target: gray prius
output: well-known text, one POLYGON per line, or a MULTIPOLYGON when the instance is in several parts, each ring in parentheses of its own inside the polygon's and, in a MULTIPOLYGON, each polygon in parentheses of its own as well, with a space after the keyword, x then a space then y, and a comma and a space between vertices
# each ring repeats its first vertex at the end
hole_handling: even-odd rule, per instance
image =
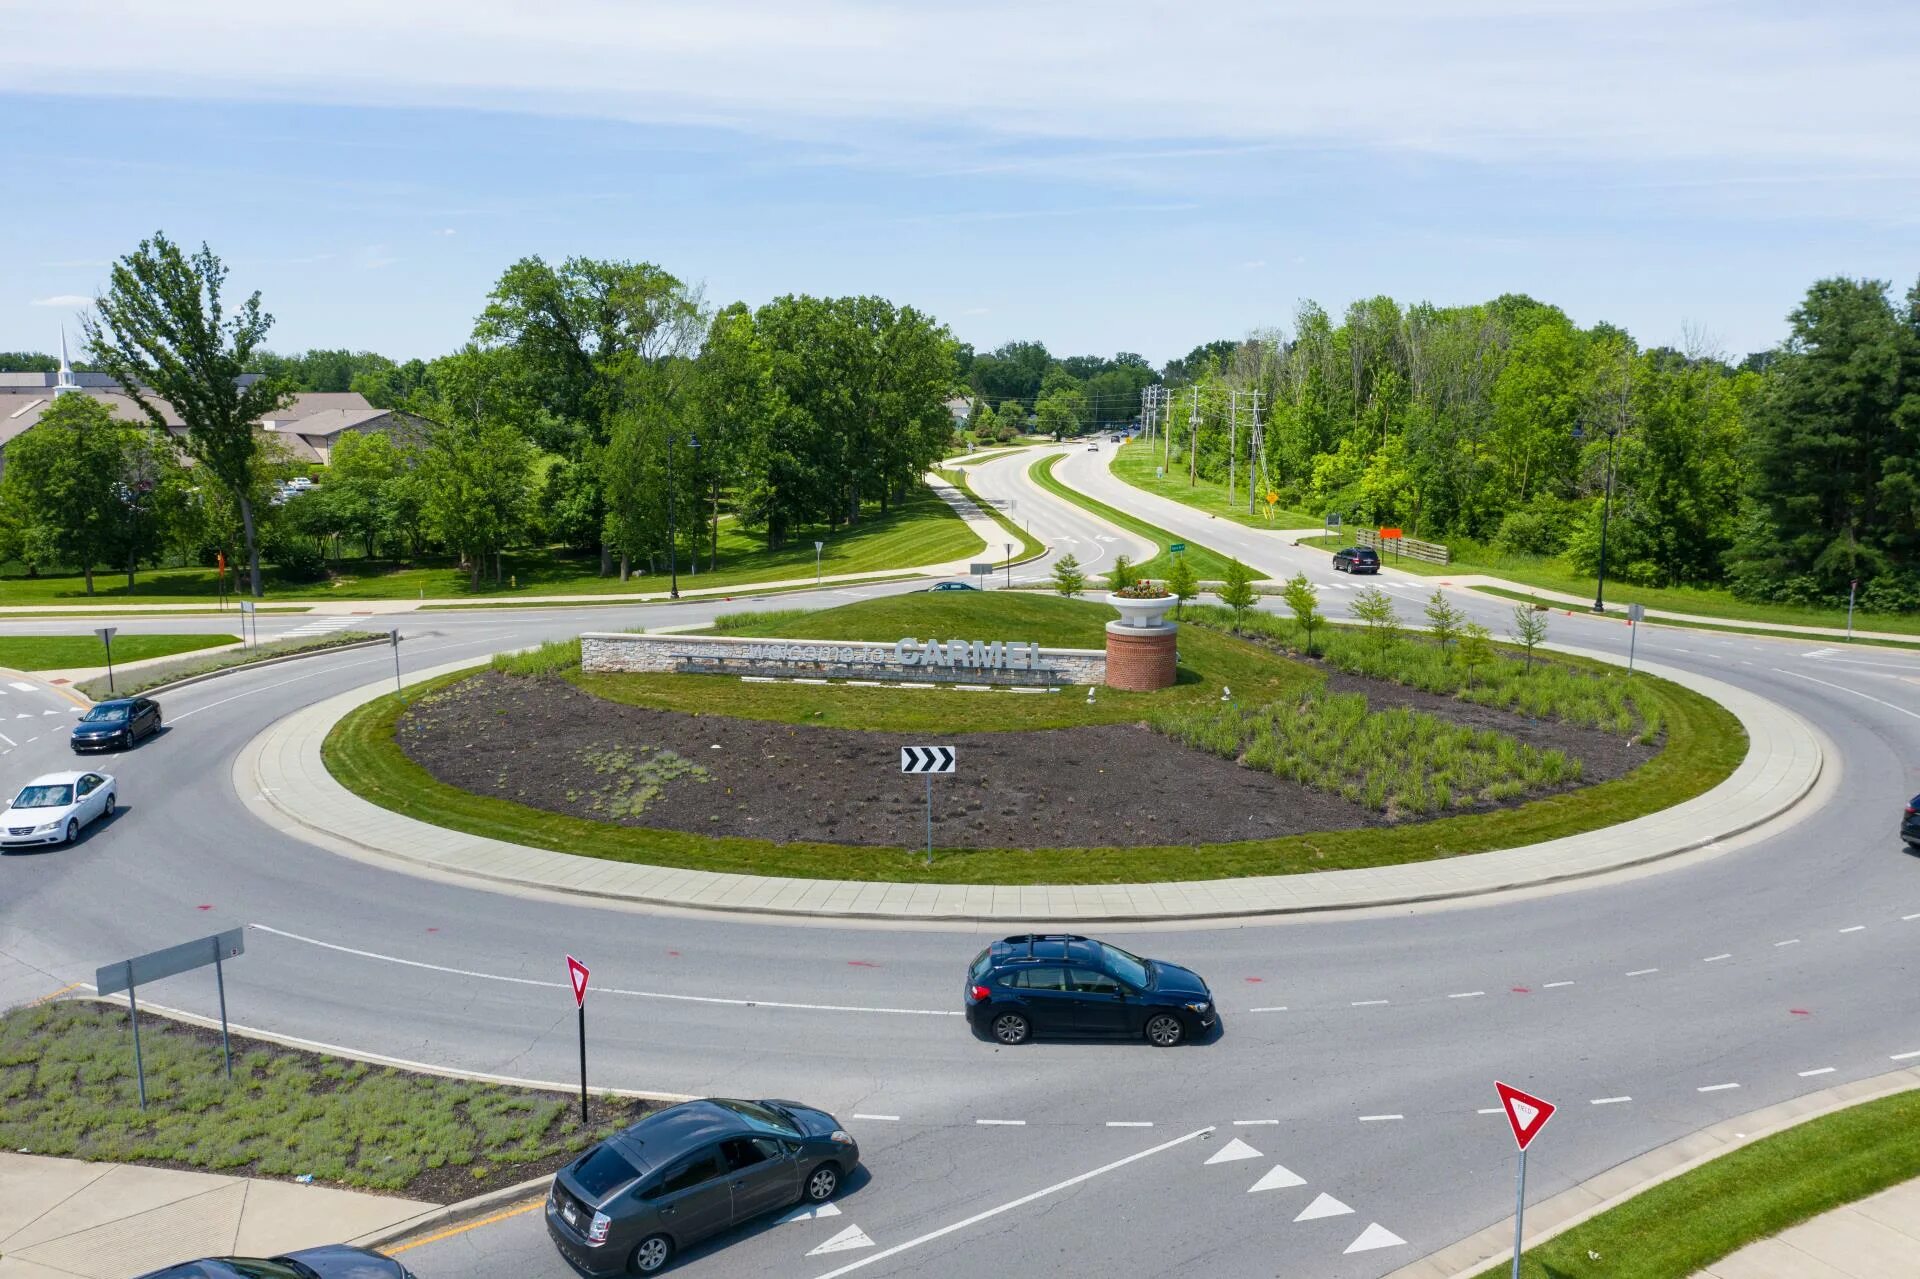
POLYGON ((858 1145, 829 1113, 791 1101, 714 1099, 687 1102, 653 1114, 593 1148, 556 1174, 544 1212, 548 1232, 563 1256, 588 1275, 652 1274, 664 1270, 678 1251, 742 1222, 797 1203, 822 1203, 832 1198, 859 1163, 858 1145))

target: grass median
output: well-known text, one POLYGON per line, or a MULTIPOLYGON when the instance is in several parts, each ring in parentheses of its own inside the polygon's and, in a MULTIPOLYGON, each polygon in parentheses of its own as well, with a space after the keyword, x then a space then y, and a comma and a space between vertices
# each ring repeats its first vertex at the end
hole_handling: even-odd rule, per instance
MULTIPOLYGON (((0 666, 23 671, 57 670, 106 665, 107 651, 98 636, 91 634, 66 636, 0 636, 0 666)), ((239 636, 226 634, 158 634, 128 633, 115 637, 111 657, 116 664, 161 657, 240 642, 239 636)))
POLYGON ((1229 503, 1227 485, 1200 477, 1190 484, 1187 477, 1184 457, 1176 461, 1170 473, 1163 476, 1155 473, 1163 464, 1159 443, 1137 437, 1117 450, 1109 469, 1119 479, 1146 492, 1182 503, 1208 515, 1225 518, 1248 527, 1260 529, 1302 528, 1322 525, 1320 518, 1277 505, 1269 517, 1262 495, 1256 495, 1255 513, 1249 514, 1246 508, 1249 478, 1244 471, 1239 475, 1233 501, 1229 503))
POLYGON ((393 1193, 434 1202, 456 1201, 553 1171, 600 1138, 640 1117, 649 1103, 595 1097, 583 1128, 576 1095, 420 1074, 233 1036, 233 1081, 223 1077, 219 1033, 142 1010, 141 1037, 148 1105, 139 1108, 128 1015, 118 1007, 86 1001, 58 1001, 7 1013, 0 1023, 0 1144, 23 1153, 281 1179, 309 1176, 317 1183, 393 1193))
MULTIPOLYGON (((1920 1175, 1920 1089, 1837 1111, 1755 1142, 1679 1175, 1525 1252, 1521 1270, 1524 1279, 1685 1279, 1746 1245, 1920 1175)), ((1508 1279, 1509 1262, 1484 1271, 1477 1279, 1508 1279)))
MULTIPOLYGON (((1070 487, 1053 475, 1053 470, 1063 455, 1054 454, 1037 461, 1029 471, 1030 478, 1042 488, 1120 528, 1154 544, 1157 548, 1154 556, 1132 566, 1137 576, 1164 580, 1172 566, 1172 553, 1168 548, 1181 540, 1166 530, 1126 513, 1070 487)), ((1197 543, 1187 542, 1182 552, 1198 579, 1204 581, 1224 581, 1230 557, 1197 543)))
MULTIPOLYGON (((985 513, 1011 538, 1015 553, 991 559, 997 566, 1003 567, 1030 559, 1044 553, 1046 547, 1014 522, 995 505, 978 496, 972 488, 966 475, 962 471, 941 469, 936 474, 959 489, 981 510, 985 513)), ((991 547, 986 554, 991 558, 991 547)))
POLYGON ((242 668, 277 658, 316 652, 362 643, 379 636, 366 632, 347 630, 324 635, 273 640, 246 649, 231 649, 199 657, 159 663, 128 672, 116 672, 110 689, 108 678, 103 674, 75 684, 76 691, 93 700, 129 696, 195 676, 242 668))

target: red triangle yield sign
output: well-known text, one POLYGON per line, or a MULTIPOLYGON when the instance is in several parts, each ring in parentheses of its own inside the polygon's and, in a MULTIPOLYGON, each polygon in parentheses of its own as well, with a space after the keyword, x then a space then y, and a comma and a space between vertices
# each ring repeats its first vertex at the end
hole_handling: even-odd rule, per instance
POLYGON ((583 1006, 589 975, 589 969, 569 954, 566 959, 569 977, 577 1004, 583 1006))
POLYGON ((1519 1149, 1524 1152, 1558 1108, 1554 1104, 1496 1081, 1495 1087, 1519 1149))

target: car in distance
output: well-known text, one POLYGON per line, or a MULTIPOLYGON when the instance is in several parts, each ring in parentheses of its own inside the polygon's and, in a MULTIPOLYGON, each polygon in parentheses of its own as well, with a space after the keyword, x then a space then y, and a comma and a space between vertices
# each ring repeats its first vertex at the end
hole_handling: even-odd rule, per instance
POLYGON ((1916 795, 1906 806, 1901 829, 1902 837, 1910 848, 1920 850, 1920 795, 1916 795))
POLYGON ((0 848, 69 843, 77 839, 81 829, 94 820, 113 814, 117 803, 117 786, 111 774, 63 772, 43 775, 26 784, 0 814, 0 848))
POLYGON ((346 1245, 328 1245, 270 1258, 209 1258, 183 1263, 141 1275, 137 1279, 415 1279, 412 1273, 397 1261, 375 1252, 346 1245))
POLYGON ((1204 979, 1185 967, 1139 957, 1102 941, 1069 934, 1010 936, 983 949, 970 965, 965 984, 965 1012, 972 1027, 1004 1046, 1018 1045, 1039 1034, 1140 1038, 1160 1047, 1171 1047, 1213 1028, 1218 1013, 1204 979))
POLYGON ((797 1203, 823 1203, 832 1198, 859 1163, 858 1145, 831 1114, 790 1101, 710 1098, 683 1103, 652 1114, 596 1146, 556 1174, 544 1209, 548 1234, 572 1265, 592 1276, 659 1273, 684 1248, 765 1213, 797 1203))
POLYGON ((931 592, 952 591, 973 591, 977 589, 974 585, 964 582, 953 581, 939 583, 927 589, 931 592))
POLYGON ((70 743, 75 753, 116 748, 129 749, 137 740, 160 732, 162 717, 158 703, 148 698, 122 698, 96 703, 73 726, 70 743))
POLYGON ((1337 551, 1333 557, 1333 568, 1337 571, 1345 571, 1351 574, 1378 573, 1380 569, 1380 561, 1377 552, 1370 548, 1360 547, 1349 547, 1337 551))

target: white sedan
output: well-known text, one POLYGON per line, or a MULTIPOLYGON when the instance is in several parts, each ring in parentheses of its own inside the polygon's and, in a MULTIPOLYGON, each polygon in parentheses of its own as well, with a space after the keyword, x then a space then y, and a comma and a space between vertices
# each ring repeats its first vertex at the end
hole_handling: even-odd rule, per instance
POLYGON ((117 786, 113 776, 96 772, 67 772, 42 775, 26 785, 0 813, 0 847, 9 847, 67 843, 77 839, 82 828, 95 819, 110 816, 117 806, 117 786))

